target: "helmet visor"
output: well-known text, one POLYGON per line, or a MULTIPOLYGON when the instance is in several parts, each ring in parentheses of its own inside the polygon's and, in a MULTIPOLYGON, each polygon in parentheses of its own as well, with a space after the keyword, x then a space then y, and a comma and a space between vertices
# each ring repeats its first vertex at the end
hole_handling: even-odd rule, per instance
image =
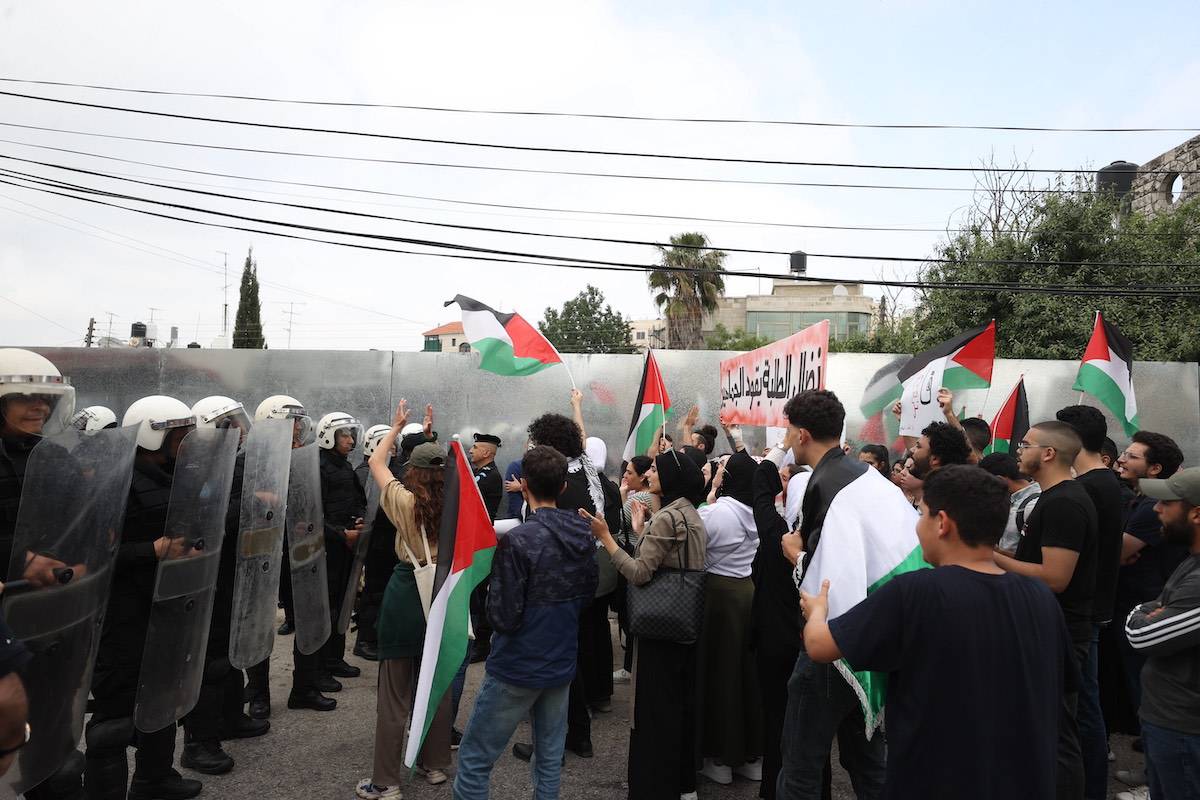
POLYGON ((292 416, 293 426, 293 447, 296 448, 314 443, 316 440, 316 428, 311 417, 300 415, 302 416, 292 416))
POLYGON ((0 427, 20 433, 34 435, 55 435, 69 428, 75 409, 75 388, 66 383, 66 379, 52 376, 53 380, 41 380, 36 376, 0 376, 0 427))

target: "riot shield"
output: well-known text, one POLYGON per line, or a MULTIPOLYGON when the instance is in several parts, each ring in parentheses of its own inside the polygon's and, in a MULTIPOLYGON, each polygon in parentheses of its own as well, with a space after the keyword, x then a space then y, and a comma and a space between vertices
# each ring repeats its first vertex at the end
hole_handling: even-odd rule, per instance
POLYGON ((370 543, 374 521, 379 510, 381 491, 374 479, 368 475, 368 483, 366 495, 366 507, 363 529, 356 543, 349 581, 343 593, 339 616, 335 628, 338 635, 344 635, 348 629, 359 584, 360 579, 370 543))
POLYGON ((80 739, 91 681, 131 477, 136 444, 136 428, 126 428, 84 433, 71 429, 40 442, 29 456, 14 534, 12 557, 4 587, 2 613, 13 632, 34 655, 23 674, 29 707, 30 739, 0 783, 0 796, 17 796, 40 784, 60 767, 80 739))
POLYGON ((292 450, 287 510, 287 530, 295 622, 295 645, 302 654, 314 654, 325 642, 331 634, 331 625, 324 541, 324 528, 321 496, 318 445, 313 443, 292 450))
POLYGON ((145 732, 155 732, 177 721, 195 706, 200 690, 227 509, 240 434, 236 429, 197 428, 186 436, 177 454, 164 533, 170 542, 166 552, 159 560, 134 711, 134 726, 145 732))
POLYGON ((280 576, 293 426, 290 420, 267 419, 254 424, 246 440, 237 555, 229 647, 229 661, 235 668, 244 669, 266 660, 272 651, 275 633, 275 616, 280 576))

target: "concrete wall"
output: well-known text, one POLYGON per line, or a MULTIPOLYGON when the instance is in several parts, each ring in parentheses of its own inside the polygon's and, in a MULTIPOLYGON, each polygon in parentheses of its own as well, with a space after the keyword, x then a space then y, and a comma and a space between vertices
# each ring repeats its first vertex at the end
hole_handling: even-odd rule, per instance
POLYGON ((1200 136, 1196 136, 1141 166, 1135 179, 1130 194, 1132 212, 1148 215, 1169 211, 1175 203, 1200 195, 1200 136), (1182 175, 1182 190, 1175 197, 1170 196, 1170 189, 1176 177, 1182 175))

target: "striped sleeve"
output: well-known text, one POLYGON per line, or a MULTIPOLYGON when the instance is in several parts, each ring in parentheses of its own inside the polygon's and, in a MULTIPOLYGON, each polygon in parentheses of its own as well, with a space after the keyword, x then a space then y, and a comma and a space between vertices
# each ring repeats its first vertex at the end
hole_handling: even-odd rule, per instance
POLYGON ((1166 656, 1191 648, 1200 647, 1200 571, 1196 571, 1173 588, 1165 605, 1158 602, 1146 603, 1134 608, 1127 618, 1125 629, 1129 642, 1134 649, 1148 656, 1166 656))

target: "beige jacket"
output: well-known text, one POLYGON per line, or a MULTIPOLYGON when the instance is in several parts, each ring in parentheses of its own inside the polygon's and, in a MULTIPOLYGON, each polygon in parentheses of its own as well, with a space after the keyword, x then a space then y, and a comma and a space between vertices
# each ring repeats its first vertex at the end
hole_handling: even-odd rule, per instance
MULTIPOLYGON (((421 530, 415 520, 415 497, 399 480, 394 479, 384 488, 379 506, 396 528, 394 549, 400 561, 411 563, 402 544, 406 544, 420 563, 413 566, 422 566, 426 563, 424 559, 425 547, 422 543, 421 530)), ((436 563, 438 542, 435 534, 434 538, 428 540, 429 549, 432 556, 432 563, 436 563)))
POLYGON ((681 498, 660 509, 648 522, 638 540, 635 557, 618 548, 612 556, 613 564, 631 585, 639 586, 648 583, 659 566, 697 570, 704 570, 707 538, 704 524, 691 502, 681 498), (687 540, 687 560, 683 558, 685 536, 687 540))

